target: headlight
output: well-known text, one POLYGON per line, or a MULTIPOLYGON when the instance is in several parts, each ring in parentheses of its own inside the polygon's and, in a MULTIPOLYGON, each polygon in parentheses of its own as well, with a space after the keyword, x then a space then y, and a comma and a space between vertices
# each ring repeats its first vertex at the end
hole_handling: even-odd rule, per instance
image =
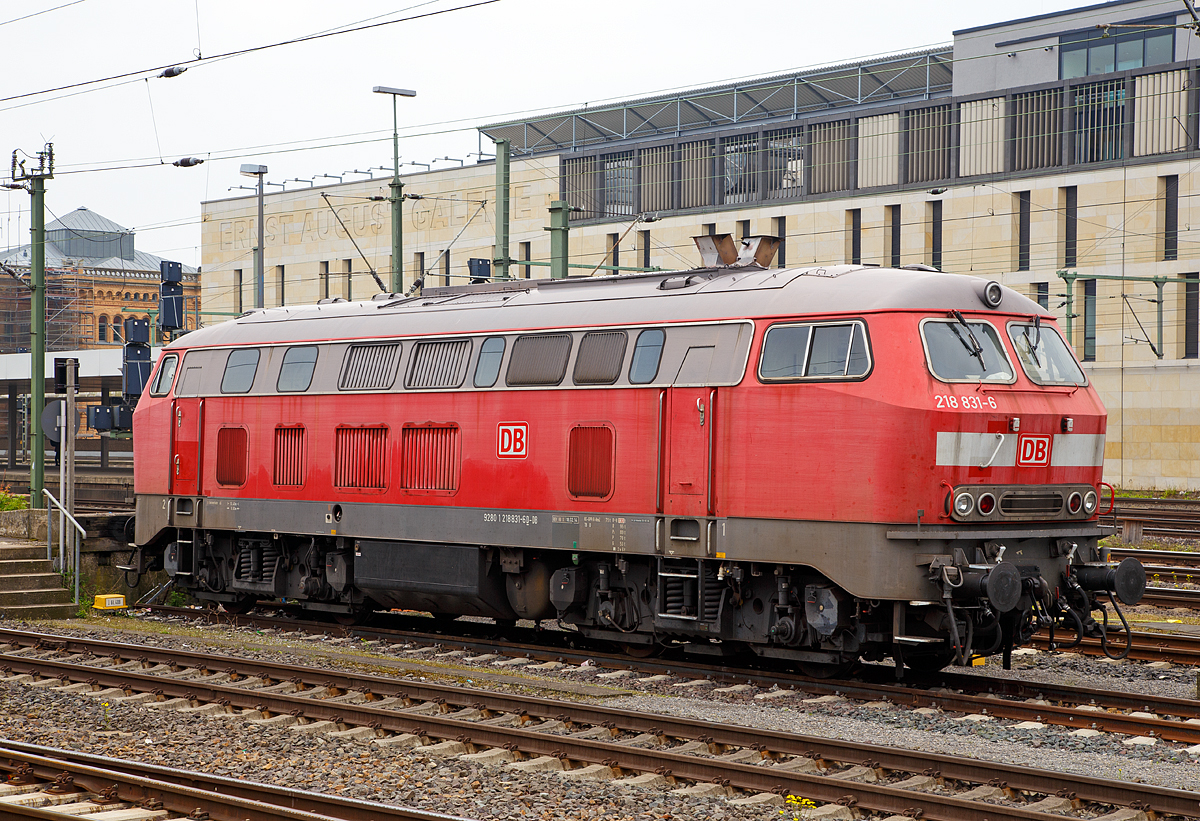
POLYGON ((989 281, 984 289, 984 302, 990 308, 997 308, 1001 304, 1003 296, 1003 291, 1002 287, 998 282, 989 281))
POLYGON ((992 514, 995 510, 996 504, 996 500, 994 495, 990 493, 984 493, 979 498, 977 503, 978 511, 981 515, 988 516, 992 514))
POLYGON ((1073 515, 1078 514, 1083 506, 1083 496, 1078 492, 1072 492, 1068 498, 1067 505, 1068 512, 1073 515))
POLYGON ((1084 495, 1083 502, 1083 510, 1089 515, 1095 512, 1098 504, 1098 497, 1096 491, 1089 491, 1084 495))
POLYGON ((955 497, 954 508, 956 514, 963 517, 968 516, 973 512, 975 505, 974 499, 970 493, 962 492, 955 497))

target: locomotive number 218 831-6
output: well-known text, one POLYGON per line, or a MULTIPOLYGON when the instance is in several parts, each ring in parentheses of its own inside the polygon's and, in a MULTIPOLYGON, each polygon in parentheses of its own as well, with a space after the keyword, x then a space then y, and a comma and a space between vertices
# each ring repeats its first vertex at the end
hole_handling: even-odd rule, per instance
POLYGON ((951 395, 935 395, 937 409, 989 410, 997 409, 998 405, 994 397, 982 397, 975 395, 970 395, 959 397, 951 395))

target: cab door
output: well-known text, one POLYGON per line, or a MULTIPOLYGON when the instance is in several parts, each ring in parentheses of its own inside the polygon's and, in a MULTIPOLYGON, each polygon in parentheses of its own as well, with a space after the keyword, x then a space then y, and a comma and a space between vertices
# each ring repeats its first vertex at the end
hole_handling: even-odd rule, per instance
POLYGON ((184 496, 194 496, 200 493, 200 479, 203 415, 204 400, 196 398, 176 398, 173 402, 173 413, 171 445, 170 488, 171 495, 184 496))
POLYGON ((666 427, 666 452, 664 478, 664 514, 669 517, 689 516, 702 517, 710 514, 712 506, 711 491, 716 389, 703 384, 707 380, 714 347, 702 346, 689 349, 673 385, 667 390, 666 427))

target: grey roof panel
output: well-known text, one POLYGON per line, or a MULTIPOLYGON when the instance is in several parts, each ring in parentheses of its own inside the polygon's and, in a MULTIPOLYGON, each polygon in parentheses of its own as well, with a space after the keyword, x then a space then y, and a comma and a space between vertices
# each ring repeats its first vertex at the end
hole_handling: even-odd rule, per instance
MULTIPOLYGON (((320 340, 370 339, 415 335, 436 335, 560 328, 652 325, 691 321, 818 315, 854 315, 885 311, 987 311, 980 296, 986 280, 966 275, 853 266, 831 266, 827 268, 701 271, 561 280, 513 281, 491 285, 433 290, 420 298, 388 301, 342 302, 268 309, 193 332, 176 341, 171 347, 273 344, 320 340), (697 280, 686 287, 662 290, 659 283, 683 273, 697 280), (471 296, 490 292, 495 300, 458 302, 453 295, 471 296)), ((1000 314, 1051 316, 1035 302, 1006 287, 1000 314)))

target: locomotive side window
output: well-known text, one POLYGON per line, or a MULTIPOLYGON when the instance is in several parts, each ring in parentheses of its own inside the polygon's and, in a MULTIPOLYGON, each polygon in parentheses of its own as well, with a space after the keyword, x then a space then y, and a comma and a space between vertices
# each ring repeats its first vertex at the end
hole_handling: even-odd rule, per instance
POLYGON ((560 384, 565 374, 570 353, 572 340, 570 334, 548 334, 532 336, 521 336, 516 339, 505 379, 508 386, 551 386, 560 384))
POLYGON ((250 349, 236 349, 231 351, 228 357, 221 385, 221 393, 248 393, 253 385, 260 354, 257 348, 250 349))
POLYGON ((939 380, 947 382, 995 382, 1010 383, 1015 380, 1015 374, 996 330, 988 321, 927 320, 921 322, 921 332, 930 371, 939 380))
POLYGON ((285 353, 277 382, 277 391, 282 392, 302 392, 308 390, 311 383, 319 350, 314 346, 290 347, 285 353))
POLYGON ((501 337, 489 337, 482 343, 473 382, 475 388, 491 388, 497 381, 505 348, 505 339, 501 337))
POLYGON ((765 337, 759 367, 759 378, 764 381, 776 381, 800 379, 861 378, 869 373, 871 365, 863 322, 856 322, 815 325, 779 325, 769 328, 765 337))
POLYGON ((384 344, 352 345, 347 352, 339 382, 339 390, 385 390, 391 387, 395 379, 401 347, 398 343, 384 344))
POLYGON ((629 373, 629 381, 634 384, 646 384, 654 381, 658 371, 665 340, 665 332, 660 329, 647 329, 640 333, 636 342, 629 373))
POLYGON ((573 378, 575 385, 607 385, 615 383, 619 378, 628 336, 623 331, 611 332, 587 333, 582 338, 574 370, 573 378))
POLYGON ((470 341, 464 339, 423 342, 417 343, 405 382, 405 387, 410 389, 431 388, 452 388, 460 386, 463 381, 471 347, 470 341))
POLYGON ((157 374, 151 389, 151 394, 157 396, 165 395, 169 391, 173 381, 178 362, 178 356, 171 354, 163 357, 157 374))
POLYGON ((1014 322, 1008 325, 1008 332, 1024 371, 1030 380, 1039 385, 1056 384, 1087 385, 1087 380, 1075 358, 1055 327, 1047 325, 1014 322))

